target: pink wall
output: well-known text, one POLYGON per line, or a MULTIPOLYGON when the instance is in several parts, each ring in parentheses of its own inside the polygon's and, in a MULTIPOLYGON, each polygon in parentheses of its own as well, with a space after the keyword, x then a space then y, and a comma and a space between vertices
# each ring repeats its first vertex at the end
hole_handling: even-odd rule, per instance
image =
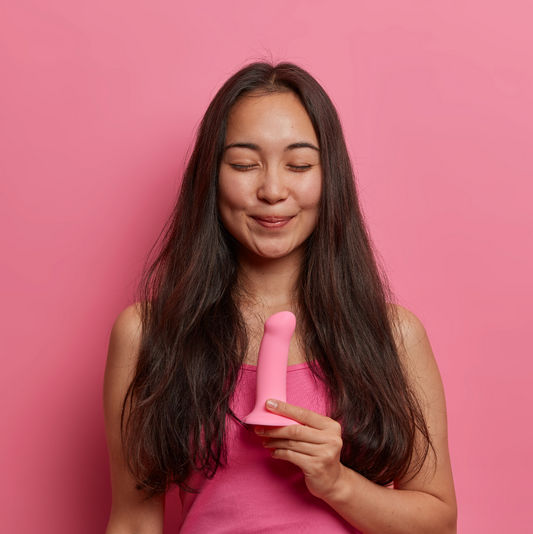
POLYGON ((172 1, 80 0, 4 0, 0 2, 1 154, 0 160, 1 310, 1 464, 0 531, 8 533, 91 533, 104 531, 110 505, 110 489, 102 413, 101 386, 109 332, 115 316, 130 300, 143 257, 160 230, 172 202, 182 161, 194 128, 218 86, 238 66, 269 51, 276 58, 298 61, 320 80, 338 105, 359 174, 359 183, 372 231, 402 302, 422 318, 430 335, 448 393, 451 450, 460 509, 459 533, 527 533, 532 525, 530 478, 532 472, 531 385, 533 370, 531 352, 533 148, 533 9, 524 1, 344 0, 172 1))

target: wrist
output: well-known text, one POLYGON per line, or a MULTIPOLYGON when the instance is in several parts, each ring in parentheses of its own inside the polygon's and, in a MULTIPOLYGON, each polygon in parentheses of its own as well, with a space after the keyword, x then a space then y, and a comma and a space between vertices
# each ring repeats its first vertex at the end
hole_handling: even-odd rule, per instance
POLYGON ((336 481, 333 487, 329 493, 322 499, 327 503, 331 505, 336 504, 340 504, 346 500, 349 492, 350 482, 350 476, 353 471, 342 464, 340 464, 340 471, 336 481))

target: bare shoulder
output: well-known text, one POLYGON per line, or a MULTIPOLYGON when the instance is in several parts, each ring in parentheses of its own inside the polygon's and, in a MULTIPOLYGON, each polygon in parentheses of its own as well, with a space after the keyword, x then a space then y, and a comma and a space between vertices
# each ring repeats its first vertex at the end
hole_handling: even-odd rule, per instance
POLYGON ((142 333, 141 314, 141 308, 139 303, 135 303, 125 308, 117 317, 112 328, 109 343, 107 365, 135 366, 136 362, 142 333))
POLYGON ((112 413, 114 419, 118 413, 128 388, 135 374, 139 352, 142 330, 140 308, 139 304, 133 304, 124 309, 117 317, 111 330, 104 379, 104 409, 106 414, 112 413))
POLYGON ((425 328, 422 322, 413 312, 402 306, 397 304, 388 304, 389 313, 395 336, 397 336, 397 340, 402 339, 404 344, 409 346, 420 343, 427 335, 425 328))
POLYGON ((445 397, 443 385, 436 359, 425 328, 422 322, 413 312, 399 305, 390 305, 391 322, 400 358, 406 372, 406 376, 417 395, 419 400, 425 408, 436 407, 438 411, 445 413, 445 397))
POLYGON ((140 327, 141 317, 141 304, 138 302, 128 306, 121 311, 117 317, 114 323, 113 328, 124 330, 135 330, 140 327))
POLYGON ((111 336, 117 338, 124 340, 126 339, 133 342, 139 338, 141 331, 141 307, 140 303, 135 303, 129 306, 128 306, 120 312, 115 321, 112 328, 111 336))
POLYGON ((417 374, 424 369, 427 371, 429 367, 436 367, 435 358, 428 337, 426 330, 422 322, 413 312, 402 306, 395 304, 389 304, 389 311, 391 323, 398 350, 404 364, 410 371, 417 370, 417 374))

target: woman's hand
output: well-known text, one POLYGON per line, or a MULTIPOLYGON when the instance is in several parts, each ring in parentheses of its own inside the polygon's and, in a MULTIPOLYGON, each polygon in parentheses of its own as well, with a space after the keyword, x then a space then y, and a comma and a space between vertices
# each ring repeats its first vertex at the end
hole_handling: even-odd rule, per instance
POLYGON ((266 404, 267 409, 273 413, 288 417, 302 424, 283 427, 265 427, 257 426, 254 431, 263 438, 263 445, 270 450, 273 458, 287 460, 301 468, 305 476, 305 482, 310 492, 318 498, 325 499, 335 491, 339 485, 345 468, 340 462, 340 455, 342 446, 341 427, 339 423, 332 419, 309 410, 276 400, 269 400, 266 404))

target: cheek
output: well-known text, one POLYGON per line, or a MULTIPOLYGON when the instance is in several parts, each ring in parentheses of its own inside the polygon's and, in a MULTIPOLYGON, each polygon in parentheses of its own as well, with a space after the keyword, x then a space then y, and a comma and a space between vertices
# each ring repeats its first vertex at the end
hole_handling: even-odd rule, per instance
POLYGON ((321 176, 317 176, 316 179, 309 181, 305 188, 301 190, 300 195, 300 203, 302 208, 313 210, 314 208, 318 209, 320 202, 322 191, 322 183, 321 176))
POLYGON ((225 184, 221 184, 219 187, 217 200, 219 212, 223 218, 228 216, 228 213, 232 210, 234 206, 234 202, 231 193, 231 189, 225 184))
POLYGON ((233 180, 219 180, 218 201, 218 209, 221 220, 226 229, 237 239, 244 230, 245 223, 246 197, 238 183, 233 180))
POLYGON ((230 209, 237 209, 244 208, 246 204, 246 200, 249 195, 240 181, 235 179, 231 179, 231 177, 227 177, 221 176, 219 180, 218 200, 219 208, 230 209))

